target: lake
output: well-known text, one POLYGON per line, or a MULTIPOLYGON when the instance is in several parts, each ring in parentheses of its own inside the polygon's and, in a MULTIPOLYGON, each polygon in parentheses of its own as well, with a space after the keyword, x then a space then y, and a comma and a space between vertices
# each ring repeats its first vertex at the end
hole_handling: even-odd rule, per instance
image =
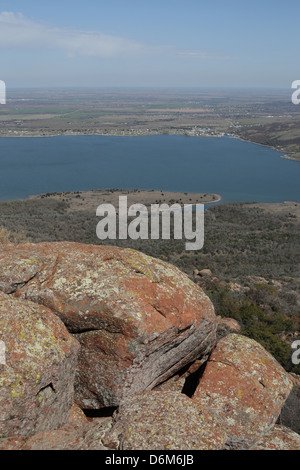
POLYGON ((33 138, 0 138, 0 200, 22 199, 32 195, 41 193, 112 188, 136 189, 154 189, 168 191, 218 193, 222 195, 222 201, 282 202, 287 200, 300 202, 299 182, 300 178, 300 162, 280 158, 282 154, 270 148, 228 137, 217 138, 197 137, 190 137, 179 135, 154 135, 137 137, 99 136, 64 136, 33 138))

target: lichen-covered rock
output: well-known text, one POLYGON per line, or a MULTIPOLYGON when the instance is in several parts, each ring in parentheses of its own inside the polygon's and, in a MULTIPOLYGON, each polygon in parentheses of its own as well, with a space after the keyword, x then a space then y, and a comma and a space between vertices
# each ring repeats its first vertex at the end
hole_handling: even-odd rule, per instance
POLYGON ((85 424, 78 428, 72 426, 71 424, 67 425, 60 429, 51 431, 45 431, 29 438, 22 446, 20 450, 107 450, 109 449, 102 444, 102 439, 111 426, 111 418, 104 418, 102 419, 94 420, 85 424))
POLYGON ((21 450, 23 445, 24 445, 26 439, 25 438, 20 436, 15 436, 17 437, 13 437, 3 438, 5 437, 0 438, 0 451, 4 451, 13 450, 11 451, 21 450))
POLYGON ((96 419, 89 421, 81 410, 75 405, 71 408, 69 421, 61 428, 50 431, 43 431, 27 438, 23 438, 13 437, 0 439, 0 450, 108 450, 102 443, 102 439, 111 427, 112 422, 112 418, 106 418, 96 419))
POLYGON ((170 391, 150 391, 124 403, 114 415, 114 423, 112 427, 103 439, 103 443, 110 449, 123 450, 219 450, 223 448, 227 438, 226 434, 219 422, 208 412, 204 411, 200 413, 192 400, 185 395, 170 391))
POLYGON ((251 450, 296 450, 300 451, 300 435, 289 429, 283 426, 275 425, 273 429, 264 435, 262 439, 253 446, 251 450))
POLYGON ((264 435, 275 423, 282 407, 292 388, 292 382, 289 376, 280 365, 260 344, 249 338, 235 334, 230 334, 219 341, 210 357, 193 397, 194 403, 198 405, 199 410, 209 410, 222 424, 228 435, 227 447, 235 449, 246 449, 250 447, 264 435))
POLYGON ((76 386, 76 401, 83 408, 99 408, 105 406, 116 406, 124 399, 150 388, 165 380, 196 358, 207 355, 215 344, 216 332, 216 320, 212 304, 204 292, 175 267, 133 250, 114 247, 84 245, 66 242, 21 245, 16 247, 5 246, 0 255, 0 289, 21 298, 46 306, 62 319, 70 332, 74 334, 82 346, 80 354, 76 386))
POLYGON ((0 436, 27 436, 37 432, 56 428, 65 424, 68 419, 74 396, 74 379, 79 349, 79 344, 68 332, 61 320, 45 307, 37 305, 29 301, 20 300, 0 292, 0 338, 6 345, 5 364, 0 365, 0 436))

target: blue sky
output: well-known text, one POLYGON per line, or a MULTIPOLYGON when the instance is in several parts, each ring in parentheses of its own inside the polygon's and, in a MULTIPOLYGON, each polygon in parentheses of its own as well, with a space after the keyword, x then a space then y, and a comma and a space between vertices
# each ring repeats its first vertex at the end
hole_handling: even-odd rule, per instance
POLYGON ((213 1, 191 0, 127 0, 45 1, 29 0, 23 1, 0 1, 0 79, 4 80, 8 87, 90 86, 205 87, 249 87, 290 88, 292 81, 300 78, 299 43, 300 17, 300 2, 292 0, 284 1, 280 0, 217 0, 213 1))

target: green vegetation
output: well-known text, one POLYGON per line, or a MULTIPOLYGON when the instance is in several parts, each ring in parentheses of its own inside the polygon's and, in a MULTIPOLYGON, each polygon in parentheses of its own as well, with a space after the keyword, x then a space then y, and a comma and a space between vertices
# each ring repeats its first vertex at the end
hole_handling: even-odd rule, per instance
POLYGON ((280 306, 280 302, 276 303, 272 297, 278 297, 277 289, 267 284, 254 285, 238 292, 231 289, 229 284, 218 281, 210 281, 210 285, 204 289, 214 303, 216 313, 223 317, 230 317, 236 319, 241 327, 241 333, 255 340, 261 344, 282 364, 285 369, 300 374, 300 366, 291 364, 291 346, 281 338, 286 333, 295 333, 300 319, 299 315, 290 318, 287 314, 283 313, 279 310, 280 306))

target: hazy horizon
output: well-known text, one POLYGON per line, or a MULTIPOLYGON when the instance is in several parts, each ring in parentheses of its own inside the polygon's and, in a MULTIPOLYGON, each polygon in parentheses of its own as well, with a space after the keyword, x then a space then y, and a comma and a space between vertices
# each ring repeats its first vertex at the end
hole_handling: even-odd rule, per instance
POLYGON ((248 4, 235 0, 224 1, 217 0, 212 4, 199 0, 188 0, 184 3, 178 0, 164 1, 110 0, 110 2, 87 0, 84 4, 78 0, 61 2, 54 0, 47 4, 32 0, 2 0, 0 12, 0 79, 4 80, 8 89, 33 88, 108 88, 192 88, 289 89, 292 81, 300 78, 297 54, 300 5, 294 0, 287 5, 279 1, 255 0, 248 4))

